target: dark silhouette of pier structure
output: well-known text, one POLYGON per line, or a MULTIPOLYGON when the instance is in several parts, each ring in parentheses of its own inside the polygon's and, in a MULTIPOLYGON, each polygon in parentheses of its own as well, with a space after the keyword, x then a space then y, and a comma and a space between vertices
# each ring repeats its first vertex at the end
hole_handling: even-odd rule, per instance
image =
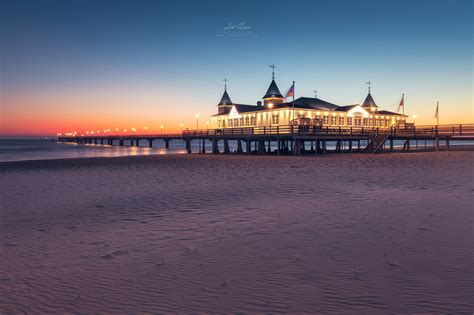
POLYGON ((124 146, 127 141, 132 146, 139 146, 140 141, 147 141, 150 148, 155 140, 162 140, 165 144, 165 148, 170 149, 170 141, 185 141, 187 153, 192 153, 191 142, 199 141, 199 153, 206 153, 206 141, 212 142, 212 153, 217 154, 221 153, 260 154, 288 154, 292 155, 313 154, 325 154, 329 152, 351 152, 372 153, 400 151, 410 151, 414 140, 417 144, 417 149, 423 148, 429 150, 449 150, 451 141, 474 140, 474 124, 457 124, 455 125, 441 125, 419 126, 408 128, 393 127, 388 129, 363 127, 342 128, 338 127, 296 126, 252 127, 217 129, 186 130, 181 133, 167 134, 137 134, 119 135, 101 134, 82 136, 59 136, 57 141, 67 143, 113 145, 124 146), (393 143, 398 140, 404 143, 402 148, 396 149, 393 143), (229 142, 234 141, 237 149, 231 152, 229 142), (219 151, 219 145, 223 141, 223 152, 219 151), (332 150, 328 150, 328 143, 334 144, 332 150), (418 148, 418 141, 422 142, 418 148))

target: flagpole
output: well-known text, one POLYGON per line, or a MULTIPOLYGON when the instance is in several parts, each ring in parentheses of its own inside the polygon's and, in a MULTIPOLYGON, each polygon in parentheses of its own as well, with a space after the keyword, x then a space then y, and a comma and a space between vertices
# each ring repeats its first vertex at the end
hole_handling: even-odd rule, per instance
POLYGON ((294 111, 295 107, 294 109, 295 92, 295 81, 293 81, 293 93, 292 110, 292 133, 294 129, 294 111))
POLYGON ((436 114, 437 118, 437 127, 439 124, 439 101, 437 101, 437 109, 436 113, 437 115, 436 114))
POLYGON ((403 109, 402 112, 404 116, 404 110, 405 106, 404 101, 404 93, 402 94, 403 102, 403 109))

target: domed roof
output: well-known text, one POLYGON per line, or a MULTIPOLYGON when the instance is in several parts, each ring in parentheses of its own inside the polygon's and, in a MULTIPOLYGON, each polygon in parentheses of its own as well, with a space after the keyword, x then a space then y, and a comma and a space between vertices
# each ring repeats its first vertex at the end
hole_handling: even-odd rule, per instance
POLYGON ((272 79, 271 83, 265 95, 264 95, 263 99, 276 97, 279 98, 283 98, 283 96, 279 90, 274 80, 272 79))

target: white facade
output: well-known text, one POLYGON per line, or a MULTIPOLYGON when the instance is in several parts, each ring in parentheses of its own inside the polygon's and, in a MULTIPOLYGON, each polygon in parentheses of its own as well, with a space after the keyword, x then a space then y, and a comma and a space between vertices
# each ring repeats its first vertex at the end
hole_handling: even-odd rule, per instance
POLYGON ((338 127, 366 127, 389 128, 400 123, 405 123, 406 117, 397 114, 393 115, 387 114, 370 113, 361 106, 358 105, 347 111, 333 110, 335 111, 327 110, 306 109, 296 108, 278 108, 274 109, 262 108, 255 111, 239 113, 235 105, 228 114, 214 115, 211 119, 212 128, 230 128, 253 127, 266 127, 284 125, 288 127, 293 119, 303 118, 318 119, 322 121, 323 126, 338 127))

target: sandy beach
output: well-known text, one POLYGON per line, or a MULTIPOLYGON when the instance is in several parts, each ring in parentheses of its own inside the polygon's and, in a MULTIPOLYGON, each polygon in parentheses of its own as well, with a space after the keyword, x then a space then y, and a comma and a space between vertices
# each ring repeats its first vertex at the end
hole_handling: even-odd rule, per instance
POLYGON ((375 155, 345 154, 312 157, 177 155, 32 161, 0 163, 0 313, 123 313, 154 312, 339 313, 362 314, 401 313, 470 313, 474 310, 473 171, 474 151, 460 152, 400 153, 375 155))

